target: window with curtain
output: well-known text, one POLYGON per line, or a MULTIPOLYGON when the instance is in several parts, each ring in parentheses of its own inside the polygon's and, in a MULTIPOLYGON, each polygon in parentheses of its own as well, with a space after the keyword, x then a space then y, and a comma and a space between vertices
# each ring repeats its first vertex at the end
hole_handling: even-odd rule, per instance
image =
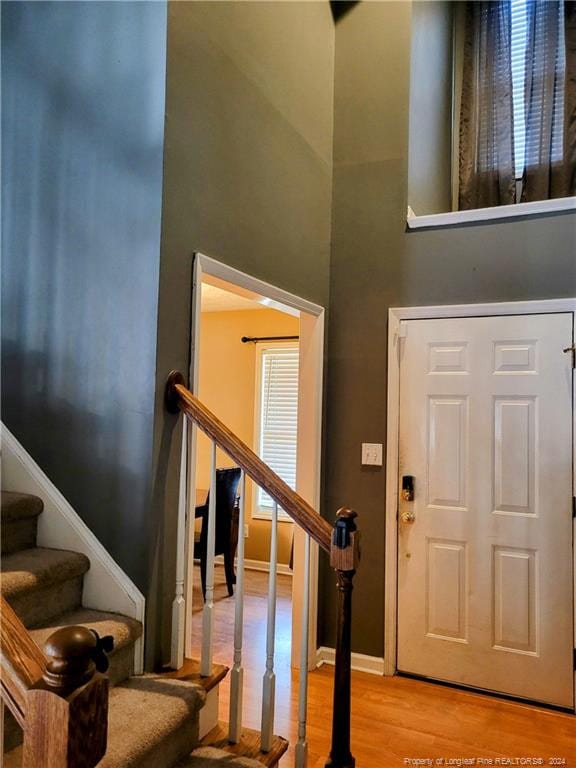
POLYGON ((459 170, 458 209, 471 209, 571 196, 576 194, 576 2, 572 0, 490 0, 486 2, 467 2, 465 12, 459 132, 459 170))
MULTIPOLYGON (((291 487, 295 490, 296 480, 298 399, 299 350, 298 343, 284 343, 280 345, 269 346, 261 344, 257 344, 256 430, 256 450, 261 459, 291 487)), ((259 487, 256 494, 256 508, 252 516, 270 518, 273 506, 272 498, 259 487)), ((279 518, 290 520, 289 516, 280 511, 279 518)))

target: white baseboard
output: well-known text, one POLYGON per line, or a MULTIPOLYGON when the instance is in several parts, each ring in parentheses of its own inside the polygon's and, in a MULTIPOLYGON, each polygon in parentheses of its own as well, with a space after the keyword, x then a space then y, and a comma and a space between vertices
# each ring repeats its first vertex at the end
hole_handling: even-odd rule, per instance
MULTIPOLYGON (((384 659, 382 658, 352 652, 351 657, 351 668, 356 671, 364 672, 377 675, 384 675, 384 659)), ((317 662, 316 666, 319 667, 324 664, 335 665, 335 648, 321 646, 317 650, 317 662)))
MULTIPOLYGON (((268 562, 250 559, 245 559, 245 569, 270 573, 270 565, 268 562)), ((277 567, 276 571, 278 575, 283 575, 292 577, 293 572, 287 564, 277 563, 277 567)), ((219 555, 215 557, 215 564, 222 566, 224 565, 223 556, 219 555)), ((199 564, 199 559, 195 558, 195 563, 199 564)), ((237 561, 235 561, 235 566, 237 566, 237 561)))
MULTIPOLYGON (((252 570, 266 572, 270 572, 270 566, 269 562, 249 559, 245 559, 245 568, 248 570, 252 570)), ((276 571, 278 575, 283 575, 291 577, 293 576, 293 572, 287 564, 277 563, 276 571)))
MULTIPOLYGON (((44 510, 38 520, 37 544, 42 547, 71 550, 85 554, 90 559, 90 568, 83 580, 83 605, 92 609, 121 613, 144 623, 145 609, 145 598, 136 586, 116 563, 104 547, 42 470, 11 433, 5 425, 1 424, 2 485, 4 489, 37 495, 44 501, 44 510)), ((135 672, 140 675, 143 670, 143 636, 135 644, 135 672)))

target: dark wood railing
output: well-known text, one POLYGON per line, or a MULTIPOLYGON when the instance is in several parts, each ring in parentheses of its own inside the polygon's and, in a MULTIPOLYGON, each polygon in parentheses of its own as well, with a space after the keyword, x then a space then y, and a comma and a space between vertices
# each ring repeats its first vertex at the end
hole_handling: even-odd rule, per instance
POLYGON ((104 651, 111 650, 111 638, 100 639, 95 632, 79 626, 65 627, 53 633, 44 644, 44 653, 37 645, 7 601, 1 597, 0 647, 1 697, 24 731, 22 768, 94 768, 106 753, 108 710, 108 678, 103 674, 108 664, 104 651))
POLYGON ((165 402, 168 411, 175 414, 181 412, 193 422, 236 462, 251 479, 255 482, 325 551, 330 555, 330 562, 337 575, 338 609, 331 751, 325 768, 354 768, 355 762, 350 750, 351 679, 351 627, 352 623, 351 600, 353 581, 359 558, 359 534, 355 524, 356 512, 349 509, 339 509, 335 525, 331 526, 319 513, 264 463, 259 456, 224 424, 194 395, 186 388, 183 374, 173 370, 168 377, 165 393, 165 402))

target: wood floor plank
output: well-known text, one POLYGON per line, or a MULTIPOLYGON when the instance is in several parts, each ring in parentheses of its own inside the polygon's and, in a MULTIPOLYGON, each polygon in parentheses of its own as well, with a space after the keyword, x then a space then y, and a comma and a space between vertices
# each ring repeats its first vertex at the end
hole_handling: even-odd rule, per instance
MULTIPOLYGON (((391 678, 352 672, 352 748, 357 768, 392 768, 405 765, 408 759, 454 760, 471 759, 492 759, 494 765, 511 765, 502 759, 541 758, 547 766, 550 758, 565 759, 563 765, 576 768, 576 716, 544 708, 399 676, 391 678)), ((267 574, 247 570, 245 612, 245 653, 244 726, 255 729, 260 727, 261 682, 264 671, 267 574)), ((277 626, 276 679, 277 700, 274 732, 291 742, 288 751, 279 763, 282 768, 294 765, 294 747, 297 737, 298 676, 290 667, 291 578, 279 575, 277 626)), ((310 674, 308 718, 309 768, 323 768, 329 751, 333 671, 332 667, 324 666, 310 674)), ((223 574, 217 569, 215 640, 215 661, 230 666, 233 652, 234 598, 228 598, 223 574)), ((226 678, 221 685, 220 719, 228 721, 229 682, 226 678)), ((199 650, 201 597, 197 592, 194 606, 195 618, 194 641, 199 650)))

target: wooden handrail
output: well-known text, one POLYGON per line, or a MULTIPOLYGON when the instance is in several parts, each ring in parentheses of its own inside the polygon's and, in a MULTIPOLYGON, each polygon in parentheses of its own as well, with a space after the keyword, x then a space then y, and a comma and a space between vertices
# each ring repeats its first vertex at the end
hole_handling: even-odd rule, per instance
POLYGON ((6 599, 1 596, 0 647, 0 657, 2 676, 2 685, 3 693, 9 707, 22 727, 25 714, 27 692, 41 681, 46 667, 46 659, 6 599))
POLYGON ((256 453, 252 450, 225 425, 196 397, 184 385, 184 379, 181 373, 174 371, 169 375, 166 387, 166 406, 170 412, 176 413, 180 410, 195 423, 222 449, 301 527, 327 552, 331 551, 332 526, 314 510, 312 506, 308 503, 262 461, 256 453))

